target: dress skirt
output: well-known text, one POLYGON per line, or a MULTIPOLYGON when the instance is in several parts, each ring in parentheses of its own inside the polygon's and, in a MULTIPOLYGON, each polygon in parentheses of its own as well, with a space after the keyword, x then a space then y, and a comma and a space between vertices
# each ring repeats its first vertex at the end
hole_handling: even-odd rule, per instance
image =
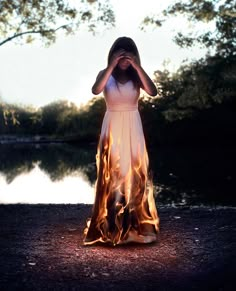
POLYGON ((95 185, 95 199, 91 218, 87 220, 87 226, 84 231, 84 244, 89 245, 98 242, 109 243, 113 245, 131 242, 148 243, 156 241, 159 228, 159 219, 154 199, 153 190, 152 178, 149 173, 149 162, 140 114, 136 106, 108 107, 103 120, 101 132, 97 148, 96 160, 97 172, 97 179, 95 185))

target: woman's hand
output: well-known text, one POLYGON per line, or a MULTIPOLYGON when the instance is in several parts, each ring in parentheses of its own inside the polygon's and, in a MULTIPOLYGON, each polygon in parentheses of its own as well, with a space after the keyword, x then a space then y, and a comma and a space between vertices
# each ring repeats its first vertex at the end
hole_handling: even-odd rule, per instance
POLYGON ((139 77, 142 84, 142 86, 141 86, 148 94, 152 96, 156 96, 157 94, 157 90, 155 85, 148 75, 147 74, 143 69, 140 64, 137 57, 131 53, 126 53, 125 56, 125 58, 129 61, 132 66, 136 71, 139 77))
POLYGON ((137 70, 139 66, 139 63, 137 57, 131 53, 125 53, 124 57, 126 58, 124 59, 127 59, 134 69, 137 70))
POLYGON ((121 49, 119 50, 112 55, 110 64, 113 69, 115 68, 121 58, 124 58, 126 51, 123 49, 121 49))

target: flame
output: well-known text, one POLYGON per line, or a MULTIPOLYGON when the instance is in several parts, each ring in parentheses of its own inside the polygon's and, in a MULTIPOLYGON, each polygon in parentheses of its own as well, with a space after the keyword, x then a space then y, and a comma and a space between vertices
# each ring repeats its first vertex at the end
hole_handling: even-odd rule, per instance
POLYGON ((95 185, 95 199, 92 214, 92 218, 87 220, 87 226, 84 231, 84 245, 90 245, 97 242, 110 243, 114 245, 132 242, 147 243, 156 241, 159 230, 159 219, 154 199, 153 190, 152 178, 148 172, 148 167, 149 161, 145 144, 142 152, 139 144, 137 157, 132 158, 132 162, 127 173, 123 176, 120 170, 120 158, 119 153, 120 139, 115 145, 111 132, 105 138, 101 138, 98 144, 96 157, 97 175, 97 179, 95 185))

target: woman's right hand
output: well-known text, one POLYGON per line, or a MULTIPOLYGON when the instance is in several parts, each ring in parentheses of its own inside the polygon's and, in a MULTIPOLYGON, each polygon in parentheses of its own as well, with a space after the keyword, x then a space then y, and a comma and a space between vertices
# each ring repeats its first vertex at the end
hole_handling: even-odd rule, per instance
POLYGON ((99 72, 99 73, 93 86, 92 87, 92 93, 96 95, 103 91, 106 84, 112 72, 118 63, 120 59, 124 57, 126 52, 125 51, 124 49, 121 49, 117 51, 112 55, 111 60, 109 66, 105 69, 99 72))
POLYGON ((124 49, 121 49, 117 51, 112 55, 110 64, 113 69, 115 68, 118 63, 120 59, 124 57, 126 52, 124 49))

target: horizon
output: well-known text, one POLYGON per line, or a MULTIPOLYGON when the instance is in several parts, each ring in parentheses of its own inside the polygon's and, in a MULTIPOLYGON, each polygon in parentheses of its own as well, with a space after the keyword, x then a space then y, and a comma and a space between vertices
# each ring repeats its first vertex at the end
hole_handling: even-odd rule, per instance
MULTIPOLYGON (((155 70, 162 70, 166 68, 171 72, 175 72, 184 60, 188 60, 189 63, 206 55, 206 50, 198 47, 183 49, 174 44, 172 38, 179 29, 174 28, 182 26, 184 30, 194 29, 183 17, 179 17, 170 19, 160 28, 153 29, 148 27, 146 32, 139 30, 140 21, 146 16, 154 11, 159 12, 174 1, 170 0, 164 3, 159 1, 151 0, 146 1, 145 6, 139 3, 135 3, 135 13, 132 14, 132 19, 130 22, 130 15, 124 14, 122 3, 117 0, 112 0, 116 18, 116 24, 115 28, 100 32, 94 36, 90 33, 83 30, 70 36, 64 36, 59 33, 56 42, 46 49, 38 40, 31 44, 18 45, 11 42, 4 45, 0 48, 0 63, 2 64, 0 70, 0 100, 8 104, 14 104, 20 106, 30 106, 38 108, 57 101, 64 100, 72 102, 79 107, 86 105, 90 100, 96 96, 92 94, 91 88, 98 72, 106 66, 106 60, 108 52, 114 40, 121 35, 125 35, 133 38, 136 43, 140 53, 143 68, 149 75, 152 79, 155 70), (129 26, 125 25, 129 19, 129 26)), ((132 1, 126 1, 126 9, 133 9, 132 1)))

